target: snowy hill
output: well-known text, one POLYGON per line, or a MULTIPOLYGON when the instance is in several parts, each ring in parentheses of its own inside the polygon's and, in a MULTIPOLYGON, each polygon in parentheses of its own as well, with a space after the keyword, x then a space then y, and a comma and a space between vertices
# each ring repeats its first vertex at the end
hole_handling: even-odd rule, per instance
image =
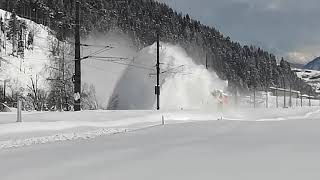
POLYGON ((318 57, 316 58, 304 66, 305 69, 314 70, 320 71, 320 57, 318 57))
MULTIPOLYGON (((0 78, 10 80, 10 84, 9 88, 15 91, 19 89, 21 92, 26 92, 28 88, 31 84, 31 78, 38 79, 37 84, 39 88, 46 88, 46 78, 50 75, 45 71, 45 67, 49 64, 49 53, 48 40, 53 38, 55 38, 49 35, 47 27, 37 24, 30 20, 17 17, 17 19, 21 20, 26 22, 27 27, 27 31, 23 33, 27 36, 31 30, 35 34, 33 46, 31 49, 25 48, 24 51, 24 56, 23 58, 12 55, 13 49, 12 43, 8 40, 4 40, 4 34, 0 30, 0 34, 2 38, 1 55, 1 61, 0 78)), ((5 21, 9 19, 12 14, 0 9, 0 15, 3 19, 5 21)))

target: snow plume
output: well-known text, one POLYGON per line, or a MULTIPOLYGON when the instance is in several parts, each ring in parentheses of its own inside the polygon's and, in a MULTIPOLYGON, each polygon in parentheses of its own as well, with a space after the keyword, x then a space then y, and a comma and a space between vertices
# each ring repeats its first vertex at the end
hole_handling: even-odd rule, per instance
POLYGON ((132 42, 130 38, 126 35, 122 33, 116 32, 110 32, 105 34, 101 33, 91 33, 86 39, 82 39, 82 43, 87 46, 83 46, 82 51, 82 57, 91 56, 95 56, 82 61, 82 78, 84 82, 95 87, 97 99, 98 99, 99 108, 106 108, 107 104, 117 82, 127 67, 127 66, 136 54, 137 51, 132 42), (108 45, 112 48, 107 48, 108 45), (123 58, 125 59, 118 59, 123 58))
MULTIPOLYGON (((216 99, 210 94, 216 89, 221 90, 226 87, 226 83, 219 79, 215 73, 209 71, 203 66, 196 65, 192 59, 187 54, 184 49, 178 46, 164 43, 161 43, 160 57, 161 69, 161 100, 160 102, 162 109, 203 109, 216 107, 216 99)), ((109 108, 114 109, 154 109, 156 101, 154 93, 154 89, 156 82, 155 72, 156 56, 156 44, 153 45, 145 48, 140 52, 128 68, 119 81, 114 91, 113 97, 109 104, 109 108)))
POLYGON ((161 100, 161 106, 165 109, 202 109, 211 108, 216 105, 216 100, 211 93, 215 90, 222 90, 226 87, 226 83, 219 79, 217 75, 213 72, 209 72, 203 65, 196 65, 183 49, 177 46, 166 44, 162 52, 163 57, 161 59, 161 63, 163 63, 163 67, 164 71, 169 70, 164 76, 162 87, 161 100), (171 71, 175 66, 177 69, 171 71))

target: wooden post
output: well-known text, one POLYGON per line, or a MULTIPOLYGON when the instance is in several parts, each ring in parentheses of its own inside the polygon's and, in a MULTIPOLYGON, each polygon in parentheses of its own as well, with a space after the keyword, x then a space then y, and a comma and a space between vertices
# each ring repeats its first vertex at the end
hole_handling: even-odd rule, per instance
POLYGON ((18 99, 17 104, 17 122, 22 122, 22 112, 21 114, 22 108, 22 104, 20 99, 18 99))
POLYGON ((266 92, 266 108, 268 108, 268 89, 266 92))

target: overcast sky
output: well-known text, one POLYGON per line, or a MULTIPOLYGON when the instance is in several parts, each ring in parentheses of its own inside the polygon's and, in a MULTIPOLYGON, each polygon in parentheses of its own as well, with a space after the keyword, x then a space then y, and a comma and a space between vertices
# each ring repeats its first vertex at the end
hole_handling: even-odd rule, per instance
POLYGON ((193 18, 201 21, 202 23, 213 26, 225 35, 230 37, 234 40, 241 42, 243 44, 250 44, 257 45, 267 50, 276 54, 278 58, 282 56, 293 62, 300 62, 305 63, 320 55, 320 0, 158 0, 168 4, 179 12, 188 13, 193 18))

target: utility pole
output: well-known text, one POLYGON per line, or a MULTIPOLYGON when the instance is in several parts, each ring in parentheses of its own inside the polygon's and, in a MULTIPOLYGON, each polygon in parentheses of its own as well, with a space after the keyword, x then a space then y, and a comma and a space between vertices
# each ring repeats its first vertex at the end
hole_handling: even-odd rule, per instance
POLYGON ((58 58, 59 56, 58 61, 58 79, 62 81, 59 81, 59 92, 60 102, 59 102, 56 104, 60 107, 59 108, 60 113, 62 110, 62 90, 61 90, 62 88, 61 83, 63 83, 63 79, 61 79, 61 75, 62 69, 61 63, 60 52, 62 48, 60 46, 60 40, 58 40, 58 58))
POLYGON ((292 107, 292 91, 291 82, 290 84, 290 93, 289 106, 292 107))
POLYGON ((284 89, 284 108, 286 108, 286 89, 284 89))
MULTIPOLYGON (((3 34, 4 40, 4 52, 5 56, 7 54, 7 50, 6 37, 7 37, 6 30, 3 34)), ((4 21, 6 18, 5 16, 4 21)))
POLYGON ((6 80, 4 80, 3 94, 3 95, 4 100, 3 98, 5 104, 6 100, 6 80))
POLYGON ((160 34, 159 27, 157 27, 157 62, 156 66, 157 74, 157 84, 156 88, 157 102, 157 110, 160 110, 160 82, 159 78, 160 74, 160 34))
POLYGON ((254 86, 254 108, 256 108, 256 86, 254 86))
POLYGON ((276 89, 276 107, 279 108, 278 95, 278 86, 276 89))
POLYGON ((296 93, 296 106, 297 108, 299 104, 298 100, 299 102, 299 95, 300 94, 296 93))
POLYGON ((65 46, 65 42, 63 42, 63 46, 62 57, 62 72, 63 88, 63 94, 65 101, 65 105, 67 112, 68 110, 67 106, 67 102, 66 87, 65 72, 65 53, 64 55, 65 51, 64 53, 65 46))
MULTIPOLYGON (((15 10, 12 12, 14 13, 13 26, 13 42, 12 47, 13 45, 12 49, 13 48, 12 52, 13 56, 16 51, 17 54, 17 49, 16 45, 18 44, 16 44, 17 38, 17 34, 16 30, 17 32, 16 25, 17 24, 16 19, 17 18, 16 15, 15 10)), ((21 70, 21 59, 20 61, 20 72, 21 70)))
POLYGON ((266 108, 270 107, 268 105, 269 102, 268 97, 268 87, 267 85, 266 92, 266 108))
POLYGON ((285 81, 283 76, 283 81, 284 89, 283 87, 284 91, 284 108, 286 108, 286 88, 285 90, 286 86, 285 81))
POLYGON ((311 91, 309 91, 309 107, 313 106, 312 105, 311 100, 311 91))
POLYGON ((208 71, 208 58, 206 53, 206 68, 208 71))
MULTIPOLYGON (((254 68, 250 67, 250 80, 251 88, 253 84, 253 102, 254 100, 253 105, 255 109, 256 107, 256 81, 255 76, 254 78, 255 73, 253 73, 253 69, 254 68)), ((251 89, 250 98, 250 102, 251 100, 252 91, 251 89)))
POLYGON ((238 88, 239 87, 235 86, 235 105, 238 105, 238 88))
POLYGON ((78 0, 76 3, 76 10, 75 33, 75 66, 74 85, 74 111, 80 111, 81 109, 81 67, 80 40, 80 5, 78 0))
POLYGON ((302 91, 300 91, 300 97, 301 103, 301 107, 303 107, 303 98, 302 91))
MULTIPOLYGON (((2 63, 1 65, 3 50, 2 51, 2 46, 3 38, 2 40, 3 34, 2 35, 1 25, 0 28, 0 69, 2 65, 2 63)), ((2 22, 2 20, 0 20, 0 25, 2 22)))
POLYGON ((265 90, 266 94, 266 108, 270 107, 269 106, 268 104, 269 102, 268 96, 269 88, 269 79, 267 75, 266 76, 266 86, 265 90))

